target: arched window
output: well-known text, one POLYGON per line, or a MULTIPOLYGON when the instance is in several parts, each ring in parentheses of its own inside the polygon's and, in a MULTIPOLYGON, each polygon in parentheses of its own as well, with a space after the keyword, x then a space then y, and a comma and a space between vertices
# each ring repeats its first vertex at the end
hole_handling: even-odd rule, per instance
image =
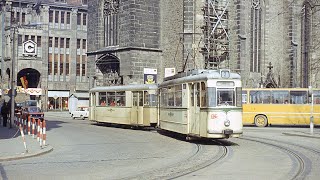
POLYGON ((261 60, 261 46, 262 32, 261 28, 262 24, 261 25, 262 19, 262 13, 261 4, 260 0, 252 0, 251 7, 251 52, 250 67, 250 71, 253 72, 260 72, 261 60))
POLYGON ((119 0, 105 0, 104 5, 104 26, 105 34, 104 32, 105 37, 104 42, 105 47, 110 46, 118 45, 118 16, 119 4, 119 0))
POLYGON ((301 34, 301 43, 302 41, 301 48, 302 55, 301 58, 301 86, 304 87, 308 87, 309 83, 309 67, 310 61, 309 63, 310 57, 310 48, 311 42, 310 44, 311 36, 310 38, 311 34, 311 6, 309 2, 305 1, 303 5, 302 12, 302 16, 301 23, 302 21, 301 34))

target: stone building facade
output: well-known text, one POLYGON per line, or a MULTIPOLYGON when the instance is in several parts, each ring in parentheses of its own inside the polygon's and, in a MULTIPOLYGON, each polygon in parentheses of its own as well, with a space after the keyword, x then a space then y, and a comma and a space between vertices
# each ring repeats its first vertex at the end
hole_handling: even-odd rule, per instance
MULTIPOLYGON (((31 99, 35 99, 39 101, 43 110, 68 110, 68 104, 69 96, 75 93, 88 93, 89 87, 86 51, 87 53, 87 21, 88 17, 87 12, 88 4, 88 0, 43 0, 39 1, 27 0, 6 0, 1 2, 1 33, 1 39, 2 45, 0 50, 1 62, 1 87, 4 95, 6 89, 10 89, 11 85, 10 81, 13 79, 15 85, 20 89, 29 89, 29 92, 37 90, 37 94, 31 93, 31 99), (15 73, 12 76, 12 69, 15 73)), ((23 100, 16 98, 16 102, 23 100)))
POLYGON ((165 68, 175 68, 177 72, 195 68, 228 68, 241 74, 244 87, 307 87, 311 85, 315 87, 320 87, 319 76, 319 35, 319 0, 286 0, 282 1, 270 0, 221 0, 215 1, 209 0, 91 0, 88 6, 89 19, 88 40, 88 62, 90 82, 90 87, 104 85, 108 85, 109 74, 116 72, 117 77, 121 77, 121 81, 112 81, 120 84, 143 83, 144 68, 157 69, 158 83, 163 80, 165 68), (267 78, 273 76, 273 81, 267 78))

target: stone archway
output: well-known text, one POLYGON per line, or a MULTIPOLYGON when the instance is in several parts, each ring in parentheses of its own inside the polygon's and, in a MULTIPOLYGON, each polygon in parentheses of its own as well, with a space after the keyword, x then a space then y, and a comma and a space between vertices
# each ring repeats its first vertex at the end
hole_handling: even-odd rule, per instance
POLYGON ((122 78, 120 75, 120 62, 118 57, 112 54, 108 53, 99 57, 96 61, 96 65, 97 67, 103 75, 103 77, 101 85, 105 86, 118 85, 123 84, 122 79, 122 78))
POLYGON ((40 73, 38 70, 30 68, 26 68, 21 70, 20 70, 17 75, 17 86, 20 86, 24 88, 37 88, 39 87, 40 79, 41 74, 40 73), (23 86, 23 80, 25 81, 23 86))

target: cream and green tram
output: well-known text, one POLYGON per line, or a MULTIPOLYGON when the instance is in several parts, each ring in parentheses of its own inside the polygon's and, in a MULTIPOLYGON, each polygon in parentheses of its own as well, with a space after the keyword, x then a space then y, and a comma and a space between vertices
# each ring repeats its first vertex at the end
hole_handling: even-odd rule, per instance
POLYGON ((221 138, 238 137, 243 133, 242 126, 241 78, 240 75, 236 73, 232 73, 228 70, 195 70, 178 74, 171 77, 165 78, 164 82, 159 85, 160 104, 159 109, 159 120, 158 125, 160 129, 184 134, 188 137, 221 138))
POLYGON ((131 85, 117 86, 95 87, 90 90, 89 116, 89 120, 101 123, 107 123, 128 125, 137 126, 157 126, 157 85, 153 84, 151 85, 143 84, 141 85, 131 85))

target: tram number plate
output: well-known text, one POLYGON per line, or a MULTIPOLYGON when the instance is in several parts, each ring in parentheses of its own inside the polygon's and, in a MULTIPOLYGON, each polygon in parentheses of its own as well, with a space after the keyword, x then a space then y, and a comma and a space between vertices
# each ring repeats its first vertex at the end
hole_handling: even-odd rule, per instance
POLYGON ((233 134, 233 130, 229 129, 225 130, 223 130, 223 134, 228 135, 233 134))

